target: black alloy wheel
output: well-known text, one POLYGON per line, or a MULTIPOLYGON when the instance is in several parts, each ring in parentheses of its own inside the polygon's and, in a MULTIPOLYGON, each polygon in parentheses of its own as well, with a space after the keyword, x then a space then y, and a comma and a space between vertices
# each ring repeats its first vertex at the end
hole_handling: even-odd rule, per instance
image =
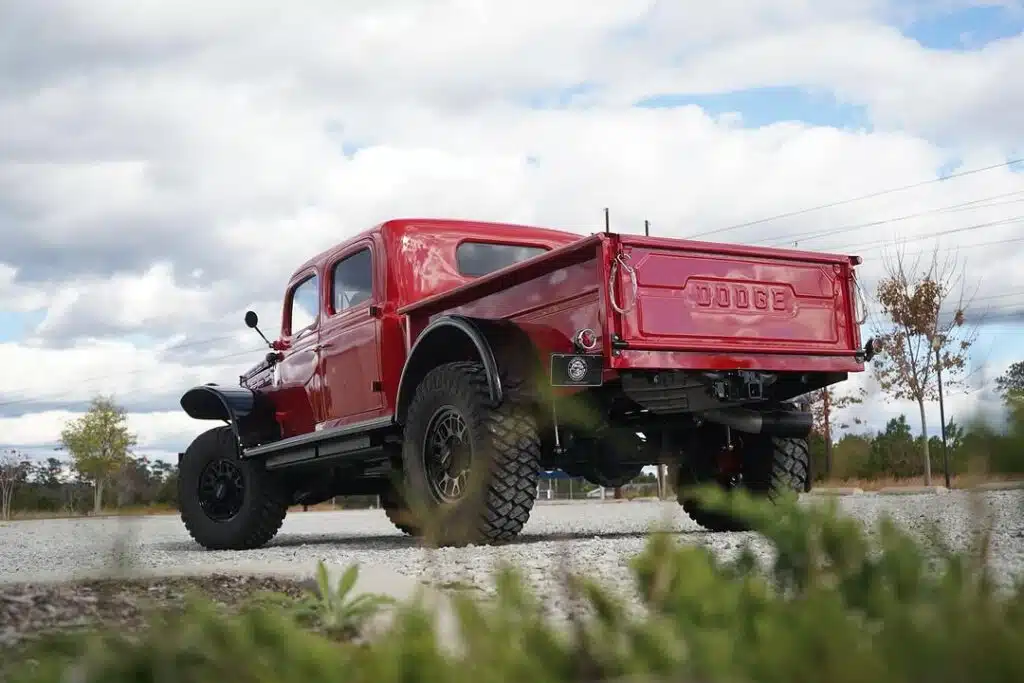
POLYGON ((244 504, 246 489, 244 476, 240 468, 229 459, 218 459, 210 462, 205 466, 199 478, 197 495, 200 505, 207 517, 216 522, 225 522, 235 517, 241 510, 244 504))
POLYGON ((453 406, 447 405, 438 409, 430 419, 423 442, 423 465, 426 472, 430 491, 435 500, 442 503, 450 503, 459 500, 465 492, 468 486, 472 456, 472 450, 467 422, 453 406))

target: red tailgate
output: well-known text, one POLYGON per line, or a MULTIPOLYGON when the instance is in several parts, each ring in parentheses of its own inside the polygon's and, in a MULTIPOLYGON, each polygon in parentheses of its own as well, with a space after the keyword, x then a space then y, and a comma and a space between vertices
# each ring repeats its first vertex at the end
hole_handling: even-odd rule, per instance
POLYGON ((632 268, 636 283, 635 302, 628 269, 618 268, 617 302, 625 311, 619 318, 622 339, 633 349, 693 351, 717 350, 744 353, 775 353, 821 355, 852 355, 858 350, 860 337, 855 318, 852 291, 853 268, 850 257, 779 249, 765 249, 690 241, 622 236, 622 259, 632 268))

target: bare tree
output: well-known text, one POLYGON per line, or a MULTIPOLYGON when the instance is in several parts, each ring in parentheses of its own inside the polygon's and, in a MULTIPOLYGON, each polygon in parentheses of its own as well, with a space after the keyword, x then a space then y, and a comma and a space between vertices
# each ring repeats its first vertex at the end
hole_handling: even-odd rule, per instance
POLYGON ((940 262, 937 246, 923 264, 920 256, 910 264, 901 251, 883 257, 885 273, 877 287, 877 298, 886 320, 875 320, 875 334, 883 342, 884 352, 874 359, 873 367, 881 389, 896 400, 914 400, 919 408, 923 446, 925 485, 932 484, 925 403, 938 398, 937 375, 941 371, 944 388, 960 387, 965 380, 970 348, 977 337, 977 327, 966 326, 967 301, 964 294, 963 272, 954 253, 940 262))
POLYGON ((17 452, 13 450, 0 455, 0 519, 7 520, 11 518, 11 510, 14 493, 17 487, 25 477, 25 464, 17 452))

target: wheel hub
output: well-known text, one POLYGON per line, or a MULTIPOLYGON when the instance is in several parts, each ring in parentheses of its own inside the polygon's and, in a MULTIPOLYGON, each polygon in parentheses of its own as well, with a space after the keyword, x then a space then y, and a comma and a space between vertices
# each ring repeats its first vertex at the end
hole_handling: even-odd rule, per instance
POLYGON ((197 498, 205 514, 213 521, 224 522, 234 517, 241 509, 245 499, 246 488, 243 473, 237 464, 227 459, 221 459, 210 462, 201 472, 198 485, 197 498))
POLYGON ((431 492, 436 499, 442 502, 449 502, 459 499, 465 494, 472 457, 467 424, 459 412, 449 405, 436 411, 428 424, 424 440, 423 457, 431 492))

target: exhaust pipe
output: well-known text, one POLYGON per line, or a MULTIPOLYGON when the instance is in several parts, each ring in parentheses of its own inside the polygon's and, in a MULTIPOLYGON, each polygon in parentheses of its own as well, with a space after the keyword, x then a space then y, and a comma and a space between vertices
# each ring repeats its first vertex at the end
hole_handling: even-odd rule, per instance
POLYGON ((811 412, 778 410, 769 412, 764 412, 740 408, 731 408, 708 411, 701 414, 705 419, 741 432, 756 434, 762 433, 785 438, 803 438, 809 434, 813 425, 813 416, 811 412))

